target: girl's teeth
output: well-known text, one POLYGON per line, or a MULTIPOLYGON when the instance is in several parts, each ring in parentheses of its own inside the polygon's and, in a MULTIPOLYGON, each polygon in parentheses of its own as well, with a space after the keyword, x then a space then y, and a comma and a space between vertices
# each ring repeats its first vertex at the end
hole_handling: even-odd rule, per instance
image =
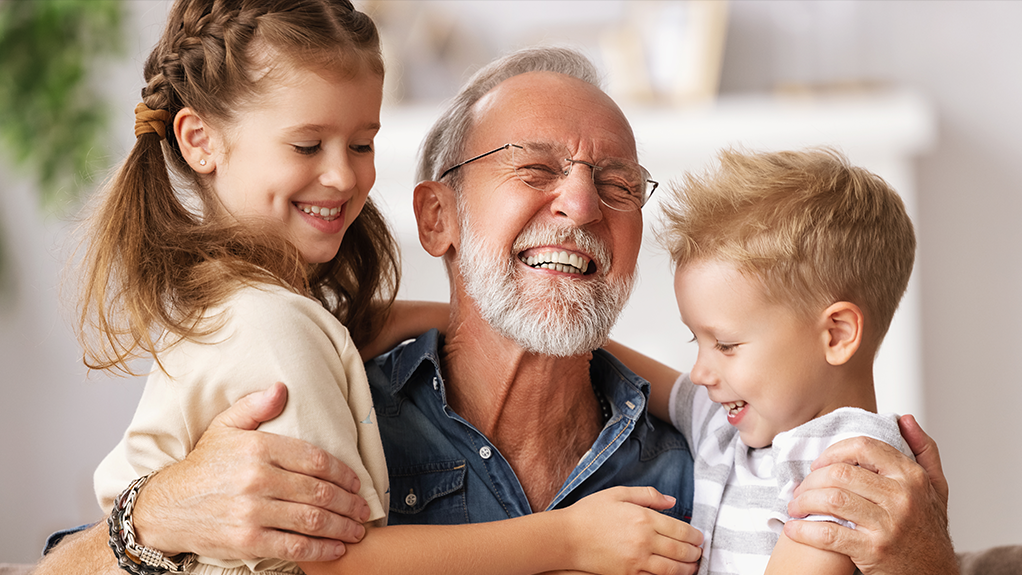
POLYGON ((340 214, 341 208, 337 207, 333 208, 328 208, 310 205, 306 205, 301 208, 305 213, 322 217, 334 217, 340 214))

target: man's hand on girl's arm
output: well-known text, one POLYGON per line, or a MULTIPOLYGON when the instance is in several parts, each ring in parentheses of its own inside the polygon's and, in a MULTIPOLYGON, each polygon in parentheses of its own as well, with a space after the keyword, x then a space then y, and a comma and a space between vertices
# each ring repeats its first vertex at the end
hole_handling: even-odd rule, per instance
MULTIPOLYGON (((277 416, 286 404, 287 389, 279 382, 263 392, 248 395, 216 418, 195 448, 184 460, 160 471, 140 490, 134 511, 134 523, 138 543, 172 555, 183 551, 228 559, 271 557, 295 561, 335 560, 346 552, 345 544, 359 542, 366 531, 361 523, 369 516, 368 504, 357 494, 359 483, 356 474, 333 456, 301 440, 254 431, 259 424, 277 416)), ((105 520, 79 534, 71 535, 55 547, 39 565, 35 574, 122 574, 108 545, 108 526, 105 520)))
POLYGON ((359 483, 355 474, 336 458, 302 440, 254 431, 259 424, 277 416, 286 404, 287 390, 279 382, 263 392, 248 395, 215 419, 191 453, 182 461, 159 472, 139 494, 135 515, 135 527, 142 544, 171 554, 184 551, 228 559, 271 557, 295 561, 336 559, 344 553, 346 543, 357 543, 365 533, 362 523, 369 515, 368 505, 357 494, 359 483))
POLYGON ((848 555, 865 575, 946 575, 959 573, 948 527, 947 508, 948 486, 942 471, 936 443, 919 427, 913 416, 903 416, 900 422, 902 433, 916 456, 918 464, 885 443, 867 438, 854 438, 837 443, 826 450, 813 465, 813 471, 796 491, 796 496, 788 505, 789 514, 798 517, 814 514, 833 515, 857 524, 856 530, 828 522, 792 521, 785 524, 784 533, 793 540, 807 545, 848 555))

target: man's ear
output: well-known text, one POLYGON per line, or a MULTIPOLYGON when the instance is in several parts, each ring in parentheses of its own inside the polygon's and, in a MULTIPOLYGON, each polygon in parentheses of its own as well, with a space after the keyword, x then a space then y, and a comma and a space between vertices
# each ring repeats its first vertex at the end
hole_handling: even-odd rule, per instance
POLYGON ((176 115, 173 123, 174 133, 183 157, 192 169, 198 173, 207 174, 214 172, 216 163, 213 155, 214 149, 211 130, 196 113, 187 107, 181 109, 176 115))
POLYGON ((860 347, 864 333, 864 314, 858 306, 850 302, 840 301, 829 306, 822 314, 824 325, 823 339, 828 363, 835 366, 842 365, 849 361, 860 347))
POLYGON ((413 194, 413 207, 417 221, 420 243, 427 252, 436 257, 442 257, 452 248, 456 248, 460 239, 457 218, 457 208, 454 190, 442 183, 434 181, 425 181, 416 185, 413 194))

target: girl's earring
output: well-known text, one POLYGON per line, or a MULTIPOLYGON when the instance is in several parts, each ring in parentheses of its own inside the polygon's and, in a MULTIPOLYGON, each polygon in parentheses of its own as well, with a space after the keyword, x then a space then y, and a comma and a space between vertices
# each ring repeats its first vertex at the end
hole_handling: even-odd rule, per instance
POLYGON ((204 159, 200 159, 199 164, 201 166, 205 166, 206 164, 206 160, 204 159))

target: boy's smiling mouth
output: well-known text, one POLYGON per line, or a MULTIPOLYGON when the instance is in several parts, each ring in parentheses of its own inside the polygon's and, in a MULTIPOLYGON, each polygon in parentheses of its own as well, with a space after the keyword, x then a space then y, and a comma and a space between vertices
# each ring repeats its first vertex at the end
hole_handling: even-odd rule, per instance
POLYGON ((728 402, 720 404, 727 410, 730 418, 738 414, 745 406, 747 402, 740 400, 733 402, 728 402))

